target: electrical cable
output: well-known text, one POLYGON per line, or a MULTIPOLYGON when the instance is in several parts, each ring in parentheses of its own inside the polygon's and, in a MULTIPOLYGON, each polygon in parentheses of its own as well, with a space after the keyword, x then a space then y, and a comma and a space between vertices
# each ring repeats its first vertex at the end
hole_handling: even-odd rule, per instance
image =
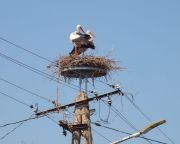
MULTIPOLYGON (((35 73, 47 78, 52 80, 58 82, 57 78, 54 76, 48 74, 37 69, 27 65, 23 63, 8 56, 0 52, 0 57, 2 57, 16 64, 29 70, 33 72, 35 72, 35 73)), ((78 86, 73 84, 69 84, 66 82, 62 80, 60 80, 64 85, 68 87, 77 91, 80 89, 75 88, 73 87, 77 87, 80 88, 78 86)), ((91 91, 87 91, 90 93, 91 93, 91 91)))
MULTIPOLYGON (((151 118, 144 113, 141 108, 132 101, 128 96, 129 95, 126 95, 127 94, 131 94, 129 93, 125 93, 125 95, 125 96, 137 110, 150 122, 152 122, 151 118)), ((166 134, 158 127, 157 128, 169 141, 173 144, 175 144, 173 140, 166 134)))
POLYGON ((8 126, 17 124, 31 120, 36 119, 42 117, 42 116, 39 117, 35 116, 33 117, 32 117, 22 120, 18 121, 5 124, 0 126, 0 128, 2 128, 8 126))
POLYGON ((23 124, 28 121, 34 119, 38 118, 33 116, 35 115, 31 115, 29 118, 22 120, 10 123, 5 124, 0 126, 0 128, 5 127, 10 125, 14 125, 18 124, 18 125, 14 127, 11 131, 7 132, 5 135, 0 138, 0 140, 3 140, 4 139, 18 128, 23 124))
POLYGON ((99 132, 92 128, 93 131, 103 138, 107 141, 111 143, 113 142, 111 141, 107 138, 104 136, 99 132))
MULTIPOLYGON (((31 50, 25 48, 21 46, 20 45, 13 42, 2 37, 0 37, 0 41, 1 40, 17 48, 27 52, 39 58, 48 62, 50 62, 56 64, 56 63, 51 60, 36 53, 31 51, 31 50)), ((92 93, 90 90, 89 93, 92 93)))
POLYGON ((59 126, 59 123, 52 118, 48 115, 45 115, 47 118, 51 120, 51 121, 59 126))
POLYGON ((0 140, 3 140, 4 139, 18 128, 25 122, 21 122, 20 124, 15 127, 10 131, 5 134, 5 135, 0 138, 0 140))
POLYGON ((49 102, 53 102, 52 101, 48 99, 33 92, 24 88, 9 81, 0 77, 0 80, 9 84, 16 87, 17 88, 18 88, 26 92, 31 94, 32 95, 42 99, 49 102))
MULTIPOLYGON (((112 111, 116 113, 119 117, 120 118, 128 125, 136 132, 139 130, 133 125, 135 124, 133 124, 120 112, 119 111, 119 110, 112 105, 110 106, 112 107, 110 107, 112 111)), ((145 140, 149 143, 152 144, 149 140, 145 140)), ((103 101, 107 106, 108 104, 103 101)))
MULTIPOLYGON (((124 93, 126 98, 127 98, 138 111, 150 122, 152 122, 151 118, 144 113, 141 108, 137 105, 126 95, 128 93, 124 93)), ((164 137, 166 137, 166 139, 167 139, 173 144, 175 144, 173 140, 164 132, 158 127, 157 128, 164 137)), ((107 85, 113 88, 114 88, 114 85, 109 84, 104 82, 100 80, 96 80, 107 85)), ((128 94, 130 94, 129 92, 128 94)))
MULTIPOLYGON (((139 131, 138 130, 134 125, 135 124, 133 124, 120 112, 118 111, 120 110, 116 109, 112 104, 111 109, 111 110, 117 114, 121 119, 135 131, 139 131)), ((106 104, 106 103, 105 102, 105 104, 106 104)))
MULTIPOLYGON (((42 56, 41 56, 38 54, 26 49, 27 48, 25 48, 21 46, 6 39, 2 37, 0 37, 0 41, 1 40, 11 45, 15 46, 15 47, 25 51, 31 54, 44 60, 49 62, 54 63, 54 62, 42 56)), ((172 142, 170 143, 176 144, 172 141, 173 140, 169 138, 162 130, 157 127, 162 134, 170 141, 172 142)), ((110 86, 110 85, 106 83, 99 80, 101 82, 110 86)))
POLYGON ((11 45, 16 47, 17 48, 18 48, 31 54, 44 60, 48 62, 54 63, 54 62, 42 56, 40 56, 40 55, 35 53, 31 51, 26 49, 26 48, 23 47, 8 40, 2 37, 0 37, 0 41, 1 40, 11 45))
MULTIPOLYGON (((17 48, 27 52, 39 58, 48 62, 54 63, 56 63, 52 61, 47 58, 40 55, 30 50, 23 47, 18 44, 15 43, 11 41, 6 39, 7 38, 0 37, 0 41, 1 40, 17 48)), ((99 80, 99 82, 101 82, 105 84, 108 84, 106 83, 99 80)), ((92 91, 89 91, 89 93, 92 93, 92 91)))
MULTIPOLYGON (((129 135, 130 135, 132 134, 124 131, 123 131, 113 128, 105 126, 102 125, 96 122, 94 123, 95 122, 90 122, 93 124, 97 126, 98 126, 108 129, 118 132, 129 135)), ((150 138, 139 136, 139 138, 140 138, 152 141, 152 142, 156 142, 162 144, 168 144, 157 140, 155 140, 150 138)))
POLYGON ((27 65, 23 63, 8 56, 2 53, 0 53, 0 56, 18 65, 23 67, 36 73, 47 78, 52 79, 53 77, 37 69, 27 65))
MULTIPOLYGON (((40 55, 34 52, 32 52, 32 51, 25 48, 21 46, 20 45, 10 41, 11 40, 8 40, 2 37, 0 37, 0 41, 1 40, 13 46, 15 46, 15 47, 27 52, 39 58, 48 62, 54 63, 56 62, 51 61, 51 60, 40 55)), ((91 93, 91 91, 88 92, 91 93)), ((51 77, 52 77, 52 76, 51 75, 51 77)), ((56 79, 56 81, 57 81, 57 80, 56 79)), ((66 84, 66 86, 67 86, 67 85, 66 84)), ((77 87, 77 86, 76 85, 76 87, 77 87)))
POLYGON ((100 104, 101 106, 100 102, 103 100, 99 100, 99 117, 100 121, 107 123, 108 123, 108 122, 110 115, 110 104, 108 110, 108 114, 106 118, 106 119, 101 118, 101 108, 100 104))
POLYGON ((17 99, 12 97, 7 94, 4 93, 0 91, 0 94, 9 98, 25 106, 29 107, 31 106, 17 99))
MULTIPOLYGON (((39 58, 48 62, 54 63, 56 63, 52 61, 47 58, 44 57, 34 52, 32 52, 32 51, 25 48, 21 46, 20 45, 10 41, 11 40, 8 40, 2 37, 0 37, 0 41, 1 40, 13 46, 15 46, 15 47, 27 52, 39 58)), ((89 93, 92 93, 90 90, 89 93)), ((66 84, 66 86, 67 86, 67 85, 66 84)), ((76 85, 76 87, 77 87, 77 86, 76 85)))

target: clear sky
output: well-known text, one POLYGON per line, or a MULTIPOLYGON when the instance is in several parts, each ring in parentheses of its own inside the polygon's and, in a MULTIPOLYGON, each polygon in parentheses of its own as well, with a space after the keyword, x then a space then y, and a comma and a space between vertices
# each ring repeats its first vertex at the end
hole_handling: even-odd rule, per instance
MULTIPOLYGON (((56 0, 0 0, 0 36, 52 61, 53 61, 61 55, 66 55, 72 50, 72 45, 69 40, 69 36, 70 32, 74 31, 76 25, 81 24, 85 30, 89 29, 95 33, 96 37, 95 41, 96 47, 95 51, 89 50, 86 54, 103 55, 107 55, 116 61, 122 66, 127 68, 123 71, 112 73, 111 78, 108 83, 121 85, 124 91, 130 92, 134 94, 134 101, 141 109, 145 114, 153 120, 166 119, 167 123, 159 127, 177 144, 179 140, 179 125, 180 119, 179 114, 180 90, 180 40, 180 1, 176 0, 106 0, 93 0, 89 1, 79 0, 72 1, 68 0, 64 1, 56 0)), ((3 54, 20 61, 28 65, 47 73, 49 72, 46 67, 50 62, 41 59, 15 47, 9 44, 4 41, 0 40, 0 91, 21 101, 29 105, 38 103, 40 110, 44 110, 54 106, 43 100, 4 82, 2 79, 6 80, 45 97, 49 99, 56 99, 57 84, 52 80, 41 76, 15 64, 2 57, 3 54)), ((25 123, 4 139, 0 141, 3 144, 35 144, 39 143, 48 144, 64 144, 72 142, 70 132, 66 137, 62 135, 62 128, 52 121, 45 117, 40 119, 33 120, 25 123)), ((0 95, 0 125, 28 118, 33 112, 27 107, 1 94, 0 95)), ((138 129, 149 123, 135 108, 127 99, 116 96, 113 97, 113 105, 138 129)), ((109 142, 94 131, 98 132, 111 141, 116 140, 126 135, 106 129, 93 126, 93 143, 104 144, 109 142)), ((109 124, 104 125, 131 133, 135 131, 112 112, 110 113, 109 124)), ((74 90, 61 84, 59 90, 61 104, 66 104, 74 101, 77 90, 74 90)), ((99 115, 99 102, 93 102, 90 108, 96 108, 96 112, 92 117, 92 121, 99 121, 101 117, 105 119, 108 110, 107 106, 101 104, 99 115)), ((146 137, 172 144, 159 130, 155 129, 145 135, 146 137)), ((95 87, 100 94, 112 90, 106 85, 95 81, 95 87)), ((0 128, 0 138, 16 126, 15 125, 11 126, 0 128)), ((136 143, 141 144, 149 143, 142 139, 137 138, 124 143, 132 144, 136 143)), ((62 117, 62 113, 51 117, 56 121, 62 117)), ((89 90, 92 90, 92 86, 89 86, 89 90)), ((75 81, 71 82, 76 85, 75 81)))

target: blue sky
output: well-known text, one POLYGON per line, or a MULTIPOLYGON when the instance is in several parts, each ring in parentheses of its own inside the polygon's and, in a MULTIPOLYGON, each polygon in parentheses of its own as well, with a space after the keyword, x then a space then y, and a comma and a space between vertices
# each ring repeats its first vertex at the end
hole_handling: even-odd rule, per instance
MULTIPOLYGON (((0 2, 0 36, 48 59, 53 61, 61 55, 66 55, 71 51, 72 45, 69 40, 69 36, 70 32, 74 31, 76 25, 81 24, 85 30, 89 29, 95 33, 96 37, 95 41, 96 47, 95 51, 89 50, 86 54, 103 55, 107 55, 118 62, 122 66, 127 68, 123 71, 112 73, 109 83, 120 83, 123 89, 134 94, 134 102, 153 120, 164 119, 168 122, 160 127, 176 144, 178 142, 179 130, 179 123, 180 119, 178 115, 179 105, 180 68, 179 64, 180 60, 180 16, 180 2, 177 0, 172 1, 168 0, 153 0, 149 1, 137 0, 125 0, 97 1, 93 0, 89 1, 77 0, 76 1, 40 0, 36 1, 20 0, 13 1, 8 0, 0 2)), ((47 144, 52 143, 56 144, 61 143, 70 143, 71 139, 70 133, 66 138, 62 134, 62 129, 47 118, 36 119, 25 123, 14 132, 0 142, 4 144, 12 143, 17 144, 31 144, 42 143, 47 144)), ((53 81, 38 75, 11 62, 1 57, 0 58, 0 77, 45 97, 49 99, 55 99, 57 84, 53 81)), ((30 117, 32 113, 30 109, 0 94, 0 125, 30 117)), ((15 47, 1 40, 0 41, 0 52, 13 58, 25 63, 48 74, 46 67, 49 63, 15 47)), ((125 98, 114 96, 113 101, 114 106, 125 115, 127 119, 133 123, 137 129, 149 123, 125 98)), ((4 82, 0 80, 0 91, 20 100, 28 104, 33 104, 38 103, 40 111, 52 107, 52 105, 4 82)), ((74 101, 77 91, 60 84, 60 96, 61 104, 65 104, 74 101)), ((112 121, 108 126, 133 133, 133 129, 127 125, 119 118, 111 119, 115 116, 112 111, 110 118, 112 121)), ((112 141, 124 136, 123 134, 93 126, 94 129, 112 141)), ((172 143, 156 129, 146 135, 147 137, 165 142, 169 144, 172 143)), ((95 86, 99 93, 102 93, 111 90, 109 87, 97 81, 95 86)), ((94 143, 103 144, 109 142, 94 132, 93 133, 94 143)), ((99 120, 98 103, 92 103, 92 108, 96 108, 97 112, 92 118, 93 121, 99 120)), ((0 138, 15 126, 8 126, 10 127, 0 128, 0 138)), ((134 139, 124 143, 132 144, 134 143, 143 144, 148 142, 141 139, 134 139)), ((101 103, 102 113, 107 112, 107 107, 101 103)), ((58 122, 58 115, 52 117, 58 122)), ((106 115, 100 115, 106 119, 106 115)), ((78 85, 75 81, 71 83, 78 85)), ((89 86, 90 91, 93 86, 89 86)))

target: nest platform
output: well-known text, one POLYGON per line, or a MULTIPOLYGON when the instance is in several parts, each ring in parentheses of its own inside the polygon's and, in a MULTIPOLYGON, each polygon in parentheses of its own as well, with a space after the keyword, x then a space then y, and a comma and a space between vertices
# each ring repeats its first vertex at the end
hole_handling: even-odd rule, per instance
POLYGON ((108 74, 113 70, 117 70, 121 68, 119 67, 118 67, 114 61, 101 56, 96 56, 86 55, 84 56, 62 56, 55 61, 55 63, 50 64, 48 67, 48 68, 53 70, 55 74, 59 75, 57 76, 62 76, 65 78, 70 78, 68 79, 75 78, 94 78, 106 76, 108 74))

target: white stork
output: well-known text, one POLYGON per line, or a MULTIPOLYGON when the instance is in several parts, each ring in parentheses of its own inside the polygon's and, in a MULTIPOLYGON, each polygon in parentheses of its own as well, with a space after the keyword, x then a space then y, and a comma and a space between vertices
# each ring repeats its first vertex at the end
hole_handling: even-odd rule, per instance
POLYGON ((72 32, 70 35, 70 39, 72 42, 74 46, 72 52, 71 50, 70 55, 75 55, 73 54, 79 55, 83 52, 87 50, 89 48, 95 49, 95 47, 93 41, 94 37, 95 37, 93 33, 89 31, 88 31, 85 33, 82 27, 80 26, 82 25, 77 25, 76 27, 76 31, 72 32))

